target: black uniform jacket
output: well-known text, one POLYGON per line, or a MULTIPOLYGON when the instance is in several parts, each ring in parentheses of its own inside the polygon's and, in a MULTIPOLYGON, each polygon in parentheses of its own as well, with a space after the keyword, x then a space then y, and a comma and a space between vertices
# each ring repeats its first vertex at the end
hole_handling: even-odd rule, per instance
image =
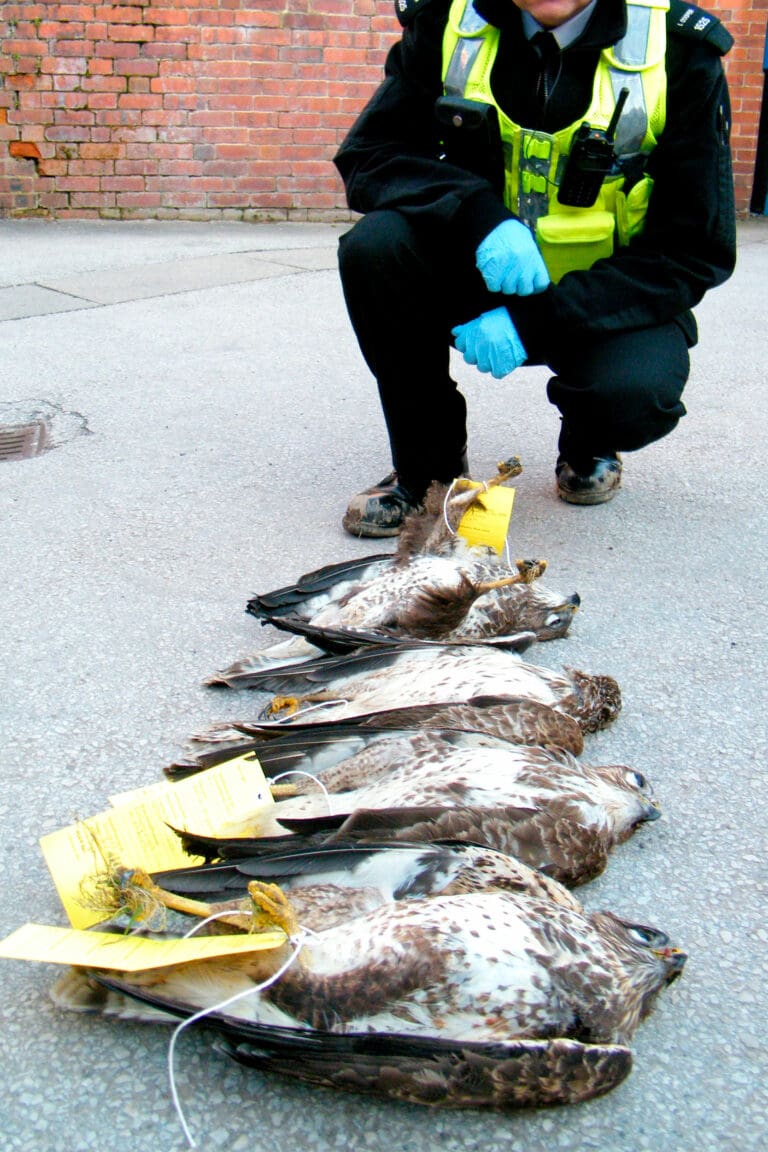
MULTIPOLYGON (((710 43, 680 34, 668 19, 666 127, 646 166, 655 183, 643 235, 584 272, 571 272, 540 296, 504 298, 526 347, 543 356, 552 340, 646 327, 677 319, 692 344, 697 330, 688 310, 699 302, 706 290, 726 280, 735 264, 735 221, 729 142, 730 107, 719 52, 710 43)), ((393 208, 427 224, 430 220, 447 225, 446 242, 473 256, 478 244, 498 223, 513 216, 486 180, 443 159, 434 102, 442 93, 442 36, 451 0, 421 0, 386 60, 385 79, 351 129, 334 160, 345 183, 349 207, 360 213, 393 208)), ((624 0, 600 0, 583 34, 562 53, 560 75, 543 114, 535 100, 539 60, 523 34, 521 15, 511 0, 475 0, 477 11, 502 30, 491 82, 497 102, 516 123, 553 132, 578 120, 589 106, 595 69, 601 48, 619 41, 627 25, 624 0)))

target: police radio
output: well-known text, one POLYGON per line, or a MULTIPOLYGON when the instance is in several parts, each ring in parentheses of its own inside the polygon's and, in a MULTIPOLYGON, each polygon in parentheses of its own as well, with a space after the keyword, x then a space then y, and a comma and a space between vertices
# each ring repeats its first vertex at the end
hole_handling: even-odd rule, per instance
POLYGON ((604 179, 614 170, 616 159, 614 148, 614 135, 625 103, 629 95, 629 89, 625 87, 620 91, 612 117, 606 130, 595 128, 584 122, 575 133, 563 176, 558 189, 557 198, 561 205, 579 207, 590 207, 595 203, 604 179))

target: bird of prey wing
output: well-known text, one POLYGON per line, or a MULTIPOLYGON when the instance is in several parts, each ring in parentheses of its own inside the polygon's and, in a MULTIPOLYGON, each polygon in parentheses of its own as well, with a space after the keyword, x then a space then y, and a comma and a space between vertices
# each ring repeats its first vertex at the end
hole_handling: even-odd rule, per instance
MULTIPOLYGON (((274 620, 276 628, 292 632, 291 638, 241 658, 227 667, 208 676, 203 682, 208 686, 251 687, 250 677, 257 674, 279 673, 283 668, 292 667, 311 670, 317 660, 322 660, 327 655, 343 656, 367 653, 372 656, 391 650, 399 650, 405 647, 443 647, 441 642, 425 638, 405 638, 379 629, 352 630, 337 628, 329 630, 286 617, 274 620)), ((531 630, 486 638, 482 644, 506 651, 524 653, 537 641, 536 633, 531 630)), ((461 645, 476 642, 469 639, 462 639, 461 645)))
POLYGON ((265 742, 284 739, 291 732, 299 733, 316 742, 333 741, 335 731, 349 733, 449 729, 453 731, 483 734, 515 744, 558 747, 577 755, 582 753, 584 745, 583 733, 575 719, 546 705, 518 697, 475 697, 462 704, 412 706, 359 716, 351 721, 330 721, 324 723, 233 722, 194 736, 188 742, 189 753, 164 768, 165 774, 172 779, 180 779, 250 751, 258 752, 265 742))
POLYGON ((528 746, 559 747, 576 755, 583 751, 583 735, 575 719, 546 706, 520 699, 505 702, 493 697, 496 702, 487 706, 471 705, 425 706, 323 724, 264 724, 244 722, 230 725, 225 740, 220 729, 212 734, 215 738, 208 743, 202 734, 189 742, 189 754, 165 767, 165 774, 172 779, 180 779, 250 752, 255 753, 265 773, 270 777, 299 766, 303 771, 316 772, 366 747, 398 739, 423 745, 424 739, 449 741, 455 746, 505 746, 519 744, 528 746))
POLYGON ((456 704, 479 695, 517 695, 542 703, 575 717, 584 731, 594 731, 611 723, 621 708, 621 695, 616 681, 610 676, 595 676, 570 668, 561 673, 523 662, 517 654, 496 647, 404 644, 386 652, 364 652, 346 656, 324 658, 299 666, 233 677, 225 682, 232 687, 244 687, 279 694, 266 711, 269 717, 281 713, 293 715, 312 704, 321 705, 325 716, 346 719, 364 713, 401 707, 406 700, 411 704, 456 704))
POLYGON ((612 843, 605 830, 585 825, 574 812, 549 810, 544 811, 498 806, 493 808, 443 807, 427 807, 357 810, 348 815, 285 821, 290 834, 271 837, 211 837, 177 830, 186 851, 207 861, 228 860, 284 854, 297 839, 313 847, 375 843, 383 840, 430 843, 439 842, 464 843, 487 847, 511 856, 569 887, 576 887, 593 879, 604 872, 612 843))
POLYGON ((504 891, 519 891, 541 896, 580 911, 582 905, 566 887, 504 853, 465 843, 385 842, 314 848, 298 843, 290 851, 155 873, 152 878, 162 889, 198 900, 228 902, 246 897, 249 882, 254 879, 278 884, 289 897, 302 924, 317 931, 388 902, 497 888, 504 891))
POLYGON ((284 1074, 314 1086, 358 1092, 410 1103, 446 1108, 487 1107, 499 1110, 580 1103, 609 1092, 629 1075, 632 1065, 631 1049, 623 1045, 585 1044, 571 1040, 525 1040, 491 1045, 412 1040, 404 1037, 382 1039, 361 1034, 343 1037, 316 1034, 309 1041, 305 1033, 254 1028, 254 1036, 248 1041, 232 1040, 220 1043, 220 1049, 241 1064, 266 1073, 284 1074))
POLYGON ((418 754, 424 754, 428 749, 437 753, 448 748, 487 746, 510 747, 509 742, 500 737, 467 730, 433 728, 407 729, 362 727, 352 722, 315 726, 309 730, 290 727, 272 739, 262 741, 241 739, 236 743, 216 748, 197 757, 195 765, 179 768, 166 773, 177 778, 224 762, 239 755, 254 751, 266 776, 272 778, 297 770, 321 777, 339 763, 370 749, 369 765, 377 769, 377 775, 383 774, 389 765, 410 761, 418 754))
POLYGON ((393 562, 392 554, 384 553, 359 558, 328 565, 303 575, 293 584, 253 597, 248 605, 248 611, 259 618, 266 619, 295 613, 297 606, 301 606, 301 613, 308 618, 332 601, 339 599, 391 566, 393 562))

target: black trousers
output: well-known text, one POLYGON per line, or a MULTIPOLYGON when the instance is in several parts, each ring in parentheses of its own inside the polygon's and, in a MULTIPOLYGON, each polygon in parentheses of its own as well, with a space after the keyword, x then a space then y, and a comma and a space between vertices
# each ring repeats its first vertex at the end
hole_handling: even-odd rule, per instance
MULTIPOLYGON (((420 496, 432 479, 447 480, 459 474, 466 445, 466 403, 449 371, 451 328, 499 306, 504 298, 488 292, 478 271, 452 252, 449 232, 434 223, 418 223, 398 211, 385 210, 364 215, 340 240, 339 267, 348 312, 365 360, 376 379, 391 446, 393 465, 404 485, 420 496)), ((636 450, 670 432, 686 410, 680 400, 689 372, 688 344, 681 327, 674 323, 580 340, 547 355, 546 361, 529 348, 529 363, 547 363, 556 374, 548 383, 548 397, 563 416, 559 448, 572 465, 607 452, 636 450)))

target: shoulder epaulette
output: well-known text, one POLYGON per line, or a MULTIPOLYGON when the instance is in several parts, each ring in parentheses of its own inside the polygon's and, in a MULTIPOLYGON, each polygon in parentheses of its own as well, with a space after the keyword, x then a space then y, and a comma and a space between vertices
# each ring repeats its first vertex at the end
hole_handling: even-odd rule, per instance
POLYGON ((706 42, 721 55, 725 55, 733 45, 734 39, 718 18, 694 4, 681 0, 670 0, 670 7, 668 15, 668 27, 672 31, 689 38, 706 42))
POLYGON ((399 22, 402 26, 406 26, 414 19, 418 12, 425 8, 430 2, 430 0, 395 0, 395 11, 399 22))

